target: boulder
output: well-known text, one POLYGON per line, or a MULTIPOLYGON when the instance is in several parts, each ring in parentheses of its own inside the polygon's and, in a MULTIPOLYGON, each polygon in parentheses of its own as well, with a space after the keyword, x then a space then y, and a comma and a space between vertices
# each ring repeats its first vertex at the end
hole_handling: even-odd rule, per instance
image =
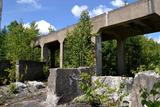
POLYGON ((14 85, 15 83, 16 87, 15 91, 19 93, 23 92, 26 87, 27 87, 26 84, 25 84, 21 82, 15 82, 14 85))
POLYGON ((160 75, 157 74, 153 71, 147 71, 145 72, 141 72, 135 75, 134 81, 133 83, 131 95, 131 99, 132 103, 131 102, 131 107, 143 107, 141 103, 141 100, 140 93, 141 95, 140 90, 142 89, 146 89, 149 93, 153 87, 153 86, 156 82, 160 81, 160 75))
MULTIPOLYGON (((131 102, 130 98, 130 94, 132 89, 133 78, 132 77, 128 77, 112 76, 93 76, 92 78, 92 82, 93 88, 96 84, 95 80, 96 82, 97 80, 102 84, 107 84, 109 87, 110 88, 115 90, 115 92, 111 93, 109 93, 110 99, 113 99, 114 102, 117 102, 120 98, 121 96, 125 95, 122 101, 121 105, 123 106, 126 105, 124 106, 129 106, 131 102), (124 102, 126 103, 127 101, 127 104, 122 103, 124 102), (117 93, 120 91, 121 91, 121 93, 117 93)), ((100 87, 101 88, 96 89, 97 94, 102 95, 105 93, 105 89, 100 87)))
POLYGON ((28 86, 33 87, 37 88, 35 89, 40 89, 45 88, 45 84, 43 82, 33 81, 29 81, 27 82, 28 86))

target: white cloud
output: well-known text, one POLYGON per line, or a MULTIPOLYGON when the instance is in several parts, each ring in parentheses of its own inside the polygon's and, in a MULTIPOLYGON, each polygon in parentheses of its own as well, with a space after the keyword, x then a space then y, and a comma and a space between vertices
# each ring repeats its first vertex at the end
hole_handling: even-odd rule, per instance
MULTIPOLYGON (((41 35, 45 35, 49 33, 49 28, 54 29, 52 30, 56 30, 55 26, 54 26, 48 22, 44 20, 41 20, 36 22, 37 28, 38 29, 39 29, 40 36, 41 35)), ((29 28, 30 27, 30 23, 27 23, 23 25, 25 28, 29 28)))
POLYGON ((80 16, 82 12, 83 11, 88 9, 88 6, 84 5, 81 6, 75 5, 72 9, 71 11, 74 16, 76 17, 80 17, 80 16))
POLYGON ((36 8, 39 9, 41 8, 41 4, 37 2, 39 2, 39 0, 17 0, 16 2, 20 4, 26 4, 31 5, 36 8))
POLYGON ((120 7, 125 6, 125 2, 122 0, 115 0, 111 1, 111 4, 115 7, 120 7))
POLYGON ((30 28, 30 23, 25 23, 24 25, 23 23, 24 28, 30 28))
POLYGON ((42 34, 48 34, 49 32, 49 28, 54 29, 52 30, 56 30, 56 28, 48 22, 44 20, 42 20, 37 22, 36 23, 38 30, 39 28, 39 33, 42 34))
MULTIPOLYGON (((89 10, 89 15, 92 17, 96 16, 109 11, 113 9, 111 8, 109 8, 104 5, 100 5, 95 8, 91 10, 89 10)), ((82 12, 82 11, 87 10, 88 10, 88 6, 87 5, 83 5, 79 6, 80 5, 77 5, 73 6, 73 7, 71 11, 72 13, 75 17, 80 17, 80 16, 82 12)))
POLYGON ((92 17, 99 15, 103 13, 107 13, 107 12, 112 10, 112 8, 109 8, 104 5, 99 5, 99 6, 90 11, 89 10, 89 15, 92 17))
POLYGON ((160 37, 156 37, 158 38, 153 38, 153 40, 160 44, 160 37))

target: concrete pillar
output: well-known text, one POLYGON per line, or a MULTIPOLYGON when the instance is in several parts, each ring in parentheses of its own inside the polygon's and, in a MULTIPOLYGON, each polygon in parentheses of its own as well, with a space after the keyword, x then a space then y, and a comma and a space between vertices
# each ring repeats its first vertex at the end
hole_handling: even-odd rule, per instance
POLYGON ((44 49, 43 50, 44 46, 45 45, 40 45, 41 49, 41 59, 42 63, 44 59, 44 53, 43 55, 44 51, 43 53, 44 49))
POLYGON ((19 60, 17 60, 16 63, 16 82, 20 81, 20 73, 19 70, 20 72, 19 67, 20 69, 19 64, 19 60))
POLYGON ((43 45, 41 45, 41 59, 42 63, 44 60, 45 62, 49 60, 49 52, 47 51, 49 51, 47 46, 43 45))
POLYGON ((63 64, 64 56, 64 45, 62 40, 60 43, 60 68, 63 68, 63 64))
POLYGON ((118 75, 121 75, 119 76, 124 75, 125 71, 125 57, 124 53, 125 55, 124 49, 125 39, 118 39, 117 42, 117 55, 118 59, 117 57, 118 62, 117 60, 118 64, 118 75))
POLYGON ((97 76, 101 76, 102 74, 102 44, 101 35, 97 35, 99 36, 96 36, 96 74, 97 76))

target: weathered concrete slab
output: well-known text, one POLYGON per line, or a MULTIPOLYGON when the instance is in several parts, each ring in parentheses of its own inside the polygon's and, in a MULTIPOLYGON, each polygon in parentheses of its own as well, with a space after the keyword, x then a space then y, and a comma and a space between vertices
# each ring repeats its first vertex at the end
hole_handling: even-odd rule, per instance
POLYGON ((62 104, 68 102, 69 102, 79 95, 81 95, 81 92, 79 88, 78 81, 80 78, 80 73, 83 72, 89 73, 94 72, 93 69, 87 68, 68 69, 61 69, 58 68, 54 69, 50 69, 50 74, 48 80, 48 87, 47 98, 46 102, 50 104, 54 105, 58 103, 58 104, 62 104))

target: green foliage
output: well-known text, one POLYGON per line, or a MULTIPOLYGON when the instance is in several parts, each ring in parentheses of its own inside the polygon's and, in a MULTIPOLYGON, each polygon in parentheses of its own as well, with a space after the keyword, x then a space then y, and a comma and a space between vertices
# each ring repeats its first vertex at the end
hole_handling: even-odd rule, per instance
POLYGON ((90 90, 91 86, 90 88, 91 84, 90 82, 91 80, 91 75, 90 75, 86 73, 81 73, 80 76, 82 80, 82 81, 79 82, 80 86, 80 89, 85 92, 87 92, 87 90, 90 90))
POLYGON ((80 21, 76 27, 75 27, 73 31, 69 32, 68 31, 67 37, 65 41, 64 49, 64 63, 65 67, 71 67, 88 66, 93 66, 94 62, 93 53, 94 46, 92 42, 91 41, 91 36, 92 38, 91 31, 92 27, 90 19, 87 11, 83 11, 81 15, 80 21))
POLYGON ((48 64, 47 64, 43 66, 43 72, 46 78, 48 78, 49 74, 49 70, 50 66, 49 68, 48 64))
POLYGON ((151 91, 147 91, 147 89, 142 89, 140 90, 141 94, 141 98, 142 98, 141 102, 144 107, 146 105, 148 107, 160 107, 160 100, 159 99, 160 93, 159 89, 160 91, 160 81, 159 81, 155 83, 151 91))
POLYGON ((0 99, 0 105, 4 105, 5 101, 5 98, 4 100, 1 96, 0 99))
MULTIPOLYGON (((2 95, 0 98, 0 105, 4 105, 6 101, 6 100, 2 95)), ((4 93, 2 89, 0 89, 0 94, 3 95, 4 93)))
POLYGON ((145 65, 140 65, 140 66, 135 69, 137 70, 131 70, 135 75, 136 73, 145 71, 149 70, 153 70, 157 73, 160 74, 160 65, 157 65, 151 64, 147 66, 145 65))
POLYGON ((3 50, 5 36, 7 32, 6 28, 5 26, 2 30, 1 32, 0 30, 0 60, 1 60, 5 59, 5 55, 4 48, 3 50))
POLYGON ((11 61, 11 65, 12 64, 11 68, 9 68, 5 69, 5 72, 8 72, 9 76, 8 74, 7 81, 10 82, 14 82, 16 79, 16 62, 15 61, 11 61))
POLYGON ((8 85, 8 93, 10 94, 14 94, 16 91, 16 85, 14 83, 10 83, 12 84, 8 85))
MULTIPOLYGON (((160 44, 157 43, 150 39, 149 39, 142 35, 134 37, 131 37, 126 40, 125 49, 125 56, 126 70, 125 75, 132 75, 132 71, 134 73, 136 73, 140 71, 148 70, 152 70, 156 69, 157 72, 159 72, 160 64, 160 44)), ((103 75, 117 75, 117 53, 116 49, 117 45, 116 41, 106 41, 102 43, 102 53, 103 75)))
POLYGON ((106 41, 102 42, 102 60, 103 64, 102 62, 103 66, 102 67, 103 75, 116 75, 117 74, 116 70, 117 72, 117 63, 116 62, 117 58, 116 60, 117 54, 116 49, 117 45, 115 40, 113 41, 106 41))
POLYGON ((74 102, 79 103, 88 103, 92 105, 105 105, 111 107, 118 107, 118 104, 119 106, 122 100, 126 95, 122 93, 122 88, 124 87, 122 87, 118 90, 118 94, 120 95, 119 99, 115 102, 113 100, 110 95, 116 92, 117 90, 117 89, 109 87, 108 85, 101 82, 100 81, 99 79, 95 80, 93 84, 95 85, 93 86, 91 86, 91 75, 90 75, 87 73, 81 73, 80 78, 81 76, 81 81, 79 81, 79 85, 81 90, 83 91, 84 95, 81 96, 74 100, 74 102), (99 90, 102 89, 104 90, 104 93, 103 94, 98 93, 98 89, 99 90))
POLYGON ((31 41, 33 41, 38 34, 38 29, 37 31, 36 26, 34 22, 31 24, 30 28, 24 28, 23 23, 15 21, 14 21, 12 22, 11 23, 11 24, 7 26, 8 30, 4 39, 4 43, 3 48, 5 52, 5 57, 6 59, 14 61, 19 60, 39 60, 40 56, 40 50, 37 48, 32 48, 31 45, 31 41))
POLYGON ((5 70, 6 73, 8 77, 6 78, 5 76, 4 80, 5 79, 4 83, 5 82, 7 78, 7 81, 11 82, 16 80, 15 74, 16 68, 16 61, 19 60, 30 60, 39 61, 40 59, 40 49, 31 47, 34 44, 31 44, 34 39, 35 39, 38 34, 38 31, 35 22, 32 23, 29 28, 25 28, 22 22, 12 21, 14 22, 12 22, 0 32, 0 60, 10 60, 12 65, 12 67, 5 70))

